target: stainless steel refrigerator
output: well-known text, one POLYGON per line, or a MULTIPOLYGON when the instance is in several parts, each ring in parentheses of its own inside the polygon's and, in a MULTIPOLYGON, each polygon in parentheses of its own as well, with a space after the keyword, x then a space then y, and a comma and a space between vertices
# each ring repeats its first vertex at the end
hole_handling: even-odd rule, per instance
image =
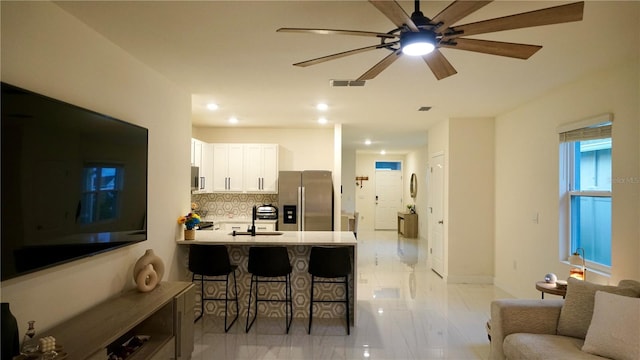
POLYGON ((333 194, 332 175, 330 171, 322 171, 308 170, 306 171, 280 171, 278 181, 278 205, 279 209, 278 230, 283 231, 333 231, 333 194))

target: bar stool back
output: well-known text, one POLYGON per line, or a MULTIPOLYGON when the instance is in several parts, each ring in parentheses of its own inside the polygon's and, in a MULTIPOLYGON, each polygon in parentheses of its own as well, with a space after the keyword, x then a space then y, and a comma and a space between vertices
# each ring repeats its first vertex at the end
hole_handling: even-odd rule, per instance
POLYGON ((350 254, 350 249, 347 247, 311 247, 308 272, 311 274, 311 289, 308 332, 310 335, 313 315, 313 306, 314 302, 344 303, 346 311, 346 325, 347 335, 350 335, 349 287, 348 278, 352 268, 350 254), (343 284, 345 288, 345 299, 326 300, 314 299, 314 287, 316 283, 343 284))
POLYGON ((225 301, 225 332, 227 332, 238 318, 239 309, 238 304, 238 296, 237 283, 235 273, 237 266, 230 263, 229 257, 227 249, 224 245, 202 245, 195 244, 190 245, 189 256, 189 270, 193 273, 192 277, 192 281, 200 281, 201 289, 201 314, 193 321, 196 322, 204 315, 204 305, 205 301, 225 301), (225 282, 225 293, 224 297, 207 297, 204 284, 208 282, 225 282), (228 301, 235 301, 236 312, 235 316, 231 322, 227 326, 228 318, 228 301), (235 298, 229 298, 229 275, 233 275, 235 298), (226 278, 218 278, 224 276, 226 278))
POLYGON ((250 293, 247 311, 246 332, 248 332, 257 318, 258 306, 258 301, 277 302, 285 302, 285 311, 286 331, 288 334, 293 316, 291 278, 292 268, 286 247, 276 246, 271 247, 250 247, 249 251, 248 270, 251 275, 250 293), (259 298, 259 283, 269 283, 285 283, 285 295, 284 299, 259 298), (255 282, 255 302, 253 319, 249 322, 251 310, 252 298, 254 284, 255 282), (277 280, 282 277, 284 277, 284 280, 277 280))

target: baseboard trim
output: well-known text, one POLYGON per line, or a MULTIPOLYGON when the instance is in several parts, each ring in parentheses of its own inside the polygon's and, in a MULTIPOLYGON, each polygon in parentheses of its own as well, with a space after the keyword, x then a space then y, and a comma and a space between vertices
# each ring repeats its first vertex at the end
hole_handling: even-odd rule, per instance
POLYGON ((494 283, 494 278, 491 276, 462 276, 448 275, 446 278, 447 283, 452 284, 489 284, 489 285, 494 283))

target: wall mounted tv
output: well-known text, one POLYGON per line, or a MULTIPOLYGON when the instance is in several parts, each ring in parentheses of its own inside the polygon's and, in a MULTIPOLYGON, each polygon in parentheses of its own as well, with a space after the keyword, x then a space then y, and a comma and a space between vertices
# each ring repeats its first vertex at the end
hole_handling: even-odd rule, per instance
POLYGON ((1 82, 1 279, 4 280, 147 240, 147 189, 148 129, 1 82))

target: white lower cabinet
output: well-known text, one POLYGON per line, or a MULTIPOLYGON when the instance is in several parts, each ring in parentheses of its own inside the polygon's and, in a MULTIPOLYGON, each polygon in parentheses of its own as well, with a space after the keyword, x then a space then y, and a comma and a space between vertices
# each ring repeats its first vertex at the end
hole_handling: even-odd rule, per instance
MULTIPOLYGON (((241 222, 234 221, 236 222, 226 222, 228 223, 220 222, 218 223, 221 231, 224 231, 228 233, 235 231, 248 231, 251 225, 251 221, 241 222)), ((257 232, 263 232, 267 231, 268 232, 276 230, 276 225, 275 221, 269 222, 258 221, 255 225, 257 232)))
POLYGON ((223 225, 226 232, 241 231, 247 231, 249 226, 252 224, 250 223, 227 223, 223 225))
POLYGON ((267 231, 268 232, 275 231, 275 224, 256 224, 256 231, 261 232, 267 231))

